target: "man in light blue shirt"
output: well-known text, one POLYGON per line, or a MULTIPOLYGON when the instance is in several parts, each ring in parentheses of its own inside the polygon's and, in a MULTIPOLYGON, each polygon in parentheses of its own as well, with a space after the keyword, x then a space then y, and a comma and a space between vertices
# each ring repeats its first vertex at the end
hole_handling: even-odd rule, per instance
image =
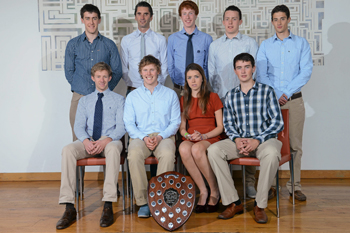
POLYGON ((133 188, 135 195, 136 203, 140 208, 138 214, 139 217, 150 217, 150 211, 147 202, 147 189, 148 183, 144 164, 144 160, 152 154, 159 160, 157 174, 158 175, 168 171, 173 171, 175 159, 175 135, 181 122, 180 113, 180 107, 178 97, 174 91, 162 85, 158 81, 158 76, 162 67, 160 61, 151 55, 147 55, 141 61, 139 67, 139 72, 143 80, 142 86, 133 91, 127 96, 124 111, 124 121, 126 129, 130 137, 128 152, 128 159, 133 188))
MULTIPOLYGON (((288 24, 291 19, 288 7, 284 5, 278 5, 271 12, 272 21, 276 34, 270 38, 262 42, 257 55, 257 81, 264 83, 273 87, 282 109, 289 109, 290 141, 291 152, 294 159, 294 168, 295 196, 298 201, 306 201, 306 196, 301 192, 300 177, 302 150, 302 140, 305 117, 305 110, 301 92, 301 88, 308 82, 311 76, 313 65, 309 44, 306 39, 292 34, 288 29, 288 24)), ((286 185, 292 197, 292 187, 291 180, 289 180, 286 185)), ((274 193, 276 189, 272 189, 270 193, 274 193)))
POLYGON ((182 30, 171 35, 168 39, 168 68, 169 74, 172 80, 174 85, 174 89, 179 97, 182 96, 183 88, 185 81, 185 72, 186 66, 190 63, 195 63, 199 65, 204 69, 206 77, 208 78, 208 58, 209 46, 212 41, 212 37, 205 33, 198 30, 195 24, 199 11, 198 7, 195 2, 191 1, 183 1, 179 7, 179 15, 183 23, 183 28, 182 30), (186 65, 187 55, 188 57, 190 52, 192 57, 191 61, 186 65), (192 51, 187 51, 189 41, 191 40, 192 51))
POLYGON ((221 100, 224 101, 226 93, 230 90, 239 85, 239 80, 233 69, 233 60, 235 56, 241 53, 250 53, 255 59, 258 48, 257 42, 252 38, 246 35, 240 34, 239 27, 242 23, 242 15, 241 11, 238 7, 231 5, 225 9, 223 16, 223 24, 225 27, 225 34, 210 44, 209 53, 208 64, 209 80, 214 92, 218 94, 221 100))
MULTIPOLYGON (((236 55, 243 53, 250 53, 255 59, 258 48, 257 42, 252 38, 239 32, 239 27, 242 23, 242 15, 241 11, 238 7, 231 5, 225 9, 223 16, 223 24, 225 27, 225 33, 223 36, 211 43, 209 50, 208 68, 209 76, 209 81, 214 92, 218 94, 223 103, 227 92, 240 84, 239 80, 233 69, 233 61, 236 55)), ((256 198, 255 179, 256 167, 252 166, 246 166, 246 176, 247 196, 251 198, 256 198)))
POLYGON ((109 65, 103 62, 94 65, 91 70, 91 77, 97 89, 92 93, 81 98, 79 102, 75 121, 74 130, 78 140, 64 147, 62 151, 62 160, 61 183, 59 202, 61 204, 66 204, 66 209, 63 216, 58 222, 56 226, 57 229, 64 229, 71 225, 76 219, 76 211, 74 207, 76 183, 76 166, 77 160, 100 155, 106 158, 106 169, 102 201, 106 201, 104 207, 100 221, 100 226, 105 227, 110 226, 114 220, 113 215, 112 202, 117 202, 117 186, 120 163, 120 154, 123 148, 121 139, 125 133, 125 129, 123 120, 124 102, 124 97, 111 91, 108 87, 108 83, 112 78, 112 71, 109 65))
POLYGON ((136 5, 134 15, 138 25, 138 29, 132 33, 124 37, 121 42, 121 54, 123 73, 123 79, 126 83, 127 87, 127 95, 131 91, 141 86, 143 82, 138 71, 138 64, 144 56, 150 54, 162 62, 161 73, 158 77, 158 81, 163 85, 168 74, 167 67, 167 46, 165 37, 155 32, 150 29, 150 23, 153 18, 153 10, 150 4, 144 1, 141 1, 136 5))

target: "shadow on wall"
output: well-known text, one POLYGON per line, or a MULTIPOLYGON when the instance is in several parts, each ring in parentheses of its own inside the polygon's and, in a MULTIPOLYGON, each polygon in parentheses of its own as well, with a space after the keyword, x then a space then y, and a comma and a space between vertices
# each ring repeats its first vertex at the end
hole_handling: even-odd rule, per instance
MULTIPOLYGON (((133 32, 134 30, 134 26, 131 20, 130 20, 123 18, 117 18, 113 24, 113 40, 115 40, 118 48, 119 53, 121 54, 121 42, 123 37, 133 32)), ((123 79, 121 79, 118 84, 113 91, 125 97, 126 95, 127 87, 123 79)))
POLYGON ((216 38, 213 38, 213 40, 217 39, 224 35, 225 33, 225 28, 222 22, 223 22, 223 17, 222 13, 217 13, 213 18, 212 26, 213 30, 213 31, 216 35, 216 38))
MULTIPOLYGON (((350 53, 350 49, 348 39, 350 36, 350 23, 345 22, 335 24, 330 27, 327 33, 327 41, 332 44, 332 48, 328 54, 324 56, 324 66, 315 66, 313 70, 312 76, 309 82, 302 90, 305 97, 306 121, 304 126, 308 129, 318 129, 310 134, 304 134, 304 144, 313 144, 316 142, 320 145, 329 145, 311 149, 314 160, 321 154, 326 155, 330 155, 332 159, 341 156, 345 156, 334 152, 344 147, 345 138, 348 138, 348 133, 350 129, 350 125, 348 121, 350 113, 350 93, 347 88, 350 86, 348 57, 350 53)), ((310 132, 310 130, 305 131, 310 132)))

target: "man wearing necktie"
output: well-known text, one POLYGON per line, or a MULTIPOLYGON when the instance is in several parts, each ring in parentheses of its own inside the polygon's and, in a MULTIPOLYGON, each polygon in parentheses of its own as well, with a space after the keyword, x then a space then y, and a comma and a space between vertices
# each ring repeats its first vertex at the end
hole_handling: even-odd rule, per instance
POLYGON ((167 46, 165 37, 153 31, 150 27, 150 23, 153 18, 153 10, 150 4, 144 1, 140 1, 135 7, 134 16, 135 14, 135 19, 138 25, 138 29, 130 34, 126 35, 121 42, 121 55, 123 75, 122 77, 127 86, 127 95, 133 90, 141 86, 143 82, 138 71, 138 66, 143 57, 147 55, 152 55, 162 63, 161 69, 161 73, 158 77, 158 80, 163 86, 168 75, 167 66, 167 46))
POLYGON ((123 148, 120 140, 126 132, 123 121, 124 103, 124 97, 111 91, 108 87, 108 83, 112 78, 112 71, 109 65, 103 62, 94 65, 91 70, 91 78, 95 84, 96 88, 94 92, 81 98, 79 101, 74 127, 74 131, 78 139, 72 143, 64 147, 62 151, 62 157, 61 186, 60 191, 59 204, 66 204, 66 209, 62 217, 58 222, 56 226, 57 229, 64 229, 71 225, 76 219, 76 211, 74 207, 76 183, 76 161, 84 158, 96 156, 101 156, 106 158, 106 169, 103 192, 103 200, 105 202, 100 222, 100 227, 106 227, 111 225, 114 219, 113 216, 112 202, 117 202, 117 185, 120 163, 120 154, 123 148))
POLYGON ((192 63, 195 63, 199 65, 204 69, 206 77, 208 78, 208 56, 209 46, 213 40, 211 36, 198 30, 195 24, 199 11, 197 4, 192 1, 183 1, 179 7, 179 15, 183 23, 183 28, 182 30, 171 35, 168 40, 168 68, 169 74, 174 84, 174 89, 178 96, 178 97, 182 96, 183 89, 185 81, 185 70, 188 65, 192 63))

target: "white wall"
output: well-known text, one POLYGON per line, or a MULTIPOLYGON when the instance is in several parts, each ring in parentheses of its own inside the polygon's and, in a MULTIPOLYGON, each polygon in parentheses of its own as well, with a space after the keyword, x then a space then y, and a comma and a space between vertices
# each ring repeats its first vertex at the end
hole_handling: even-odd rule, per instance
MULTIPOLYGON (((63 71, 41 71, 41 38, 38 28, 38 2, 22 0, 12 1, 0 0, 1 6, 0 12, 3 20, 0 41, 1 60, 0 64, 2 72, 0 89, 1 109, 0 120, 1 124, 0 145, 0 173, 43 172, 60 172, 61 154, 62 147, 71 141, 71 132, 68 118, 71 94, 70 87, 65 79, 63 71)), ((325 19, 323 23, 323 49, 325 53, 325 66, 315 66, 310 82, 303 89, 304 100, 306 105, 306 118, 304 134, 304 156, 302 162, 302 169, 313 170, 349 170, 350 159, 346 151, 348 140, 347 135, 350 130, 350 124, 348 120, 350 113, 350 95, 348 90, 350 85, 348 70, 350 49, 348 38, 350 38, 350 16, 347 11, 350 7, 350 2, 346 0, 339 0, 335 1, 325 0, 325 19)), ((125 85, 122 80, 116 89, 118 93, 125 95, 125 85)), ((287 165, 282 168, 287 169, 287 165)))

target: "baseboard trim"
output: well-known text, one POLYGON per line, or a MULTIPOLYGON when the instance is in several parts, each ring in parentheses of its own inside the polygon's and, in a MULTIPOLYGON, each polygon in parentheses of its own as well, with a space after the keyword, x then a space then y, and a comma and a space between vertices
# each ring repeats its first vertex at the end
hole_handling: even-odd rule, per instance
MULTIPOLYGON (((5 181, 60 181, 61 177, 61 172, 56 172, 50 173, 44 172, 42 173, 0 173, 0 181, 4 182, 5 181)), ((337 179, 344 179, 350 178, 350 170, 302 170, 301 173, 301 177, 303 178, 326 179, 324 178, 337 179)), ((103 180, 103 172, 85 172, 85 180, 103 180)), ((289 170, 280 170, 279 174, 281 178, 289 178, 290 174, 289 170)), ((239 170, 233 170, 233 177, 238 178, 242 178, 242 172, 239 170)), ((257 171, 256 177, 258 177, 259 171, 257 171)), ((121 171, 119 174, 119 178, 121 178, 121 171)))

